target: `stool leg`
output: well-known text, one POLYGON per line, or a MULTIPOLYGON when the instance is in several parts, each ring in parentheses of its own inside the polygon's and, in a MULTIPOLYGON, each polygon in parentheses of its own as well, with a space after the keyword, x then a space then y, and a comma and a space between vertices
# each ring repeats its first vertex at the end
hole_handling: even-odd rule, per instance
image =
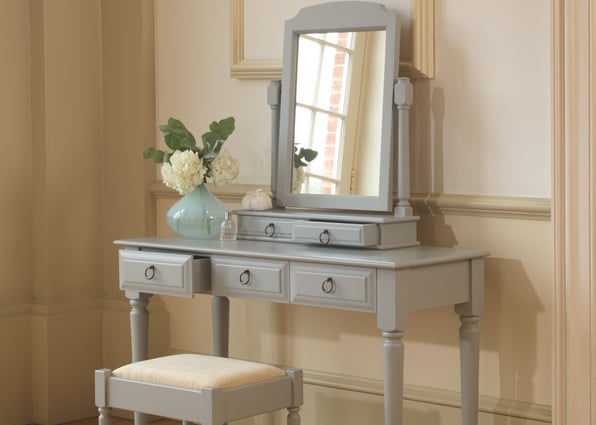
POLYGON ((298 407, 291 407, 287 408, 288 412, 287 419, 287 425, 300 425, 300 417, 299 412, 300 408, 298 407))
POLYGON ((109 407, 99 407, 98 409, 99 413, 98 422, 99 425, 110 425, 112 424, 111 415, 111 408, 109 407))

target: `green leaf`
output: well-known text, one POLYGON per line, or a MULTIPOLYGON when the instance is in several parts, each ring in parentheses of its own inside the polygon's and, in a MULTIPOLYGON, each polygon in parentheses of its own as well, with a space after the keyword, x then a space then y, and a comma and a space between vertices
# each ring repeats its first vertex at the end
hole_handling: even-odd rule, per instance
POLYGON ((318 152, 314 150, 306 148, 302 148, 301 151, 303 153, 303 157, 305 161, 310 162, 316 158, 318 154, 318 152))
POLYGON ((318 152, 312 149, 306 148, 301 148, 298 150, 297 146, 294 146, 294 169, 303 166, 307 166, 309 161, 310 162, 316 158, 318 154, 318 152))
POLYGON ((184 125, 180 120, 173 118, 169 118, 167 124, 159 127, 160 131, 164 134, 164 139, 167 146, 173 150, 184 150, 196 148, 196 140, 192 134, 184 125))
POLYGON ((163 163, 168 161, 170 156, 170 154, 164 151, 156 149, 152 147, 148 147, 144 150, 143 155, 145 159, 150 159, 157 163, 163 163))
POLYGON ((218 121, 220 122, 213 121, 209 126, 210 131, 203 134, 202 137, 203 145, 206 152, 214 152, 219 153, 222 144, 235 130, 235 117, 229 117, 218 121))

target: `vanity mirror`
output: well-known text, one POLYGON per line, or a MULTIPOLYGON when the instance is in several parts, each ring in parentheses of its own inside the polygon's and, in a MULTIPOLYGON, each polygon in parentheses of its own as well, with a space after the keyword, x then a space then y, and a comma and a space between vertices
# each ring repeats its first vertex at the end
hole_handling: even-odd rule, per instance
POLYGON ((272 178, 271 185, 275 209, 266 211, 238 211, 238 238, 271 240, 328 245, 362 246, 380 249, 417 245, 416 220, 409 205, 408 110, 412 102, 412 87, 408 79, 397 79, 399 52, 399 27, 397 14, 379 4, 360 1, 338 1, 304 8, 285 24, 282 82, 275 81, 269 86, 268 101, 272 109, 272 178), (396 148, 394 142, 394 116, 398 116, 396 148), (393 201, 394 190, 399 198, 396 206, 393 201))
POLYGON ((278 148, 276 194, 279 207, 328 208, 346 210, 391 211, 392 207, 394 157, 393 142, 393 90, 397 69, 399 38, 397 15, 379 4, 363 2, 332 2, 305 8, 285 24, 283 70, 281 88, 281 109, 278 148), (297 159, 301 151, 317 156, 310 161, 297 159))

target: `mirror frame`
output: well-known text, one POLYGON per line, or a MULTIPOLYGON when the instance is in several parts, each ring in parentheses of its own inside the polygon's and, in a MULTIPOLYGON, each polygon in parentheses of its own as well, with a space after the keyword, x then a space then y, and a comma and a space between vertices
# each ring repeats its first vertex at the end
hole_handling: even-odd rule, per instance
POLYGON ((304 8, 293 18, 286 21, 284 29, 284 49, 280 106, 279 139, 272 142, 278 145, 277 171, 271 175, 275 180, 271 185, 276 188, 276 207, 287 207, 392 212, 393 202, 395 157, 394 140, 394 116, 393 95, 399 57, 399 23, 397 13, 389 11, 382 4, 359 1, 339 1, 312 6, 304 8), (300 34, 351 31, 377 31, 385 31, 385 59, 383 85, 381 144, 381 156, 383 160, 379 166, 379 196, 306 194, 291 192, 291 186, 293 157, 294 120, 296 93, 298 41, 300 34))

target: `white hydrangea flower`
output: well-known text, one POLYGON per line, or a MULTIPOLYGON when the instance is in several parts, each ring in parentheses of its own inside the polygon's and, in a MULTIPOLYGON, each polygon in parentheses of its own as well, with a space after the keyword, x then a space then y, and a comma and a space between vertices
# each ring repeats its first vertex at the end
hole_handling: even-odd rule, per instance
POLYGON ((169 157, 169 163, 164 163, 161 168, 162 178, 165 185, 177 191, 183 196, 193 191, 195 187, 203 183, 205 174, 207 170, 198 154, 190 150, 176 151, 169 157))
POLYGON ((222 147, 218 155, 213 160, 210 166, 211 170, 210 175, 215 185, 219 186, 231 183, 238 175, 240 170, 239 162, 233 158, 227 149, 222 147))

